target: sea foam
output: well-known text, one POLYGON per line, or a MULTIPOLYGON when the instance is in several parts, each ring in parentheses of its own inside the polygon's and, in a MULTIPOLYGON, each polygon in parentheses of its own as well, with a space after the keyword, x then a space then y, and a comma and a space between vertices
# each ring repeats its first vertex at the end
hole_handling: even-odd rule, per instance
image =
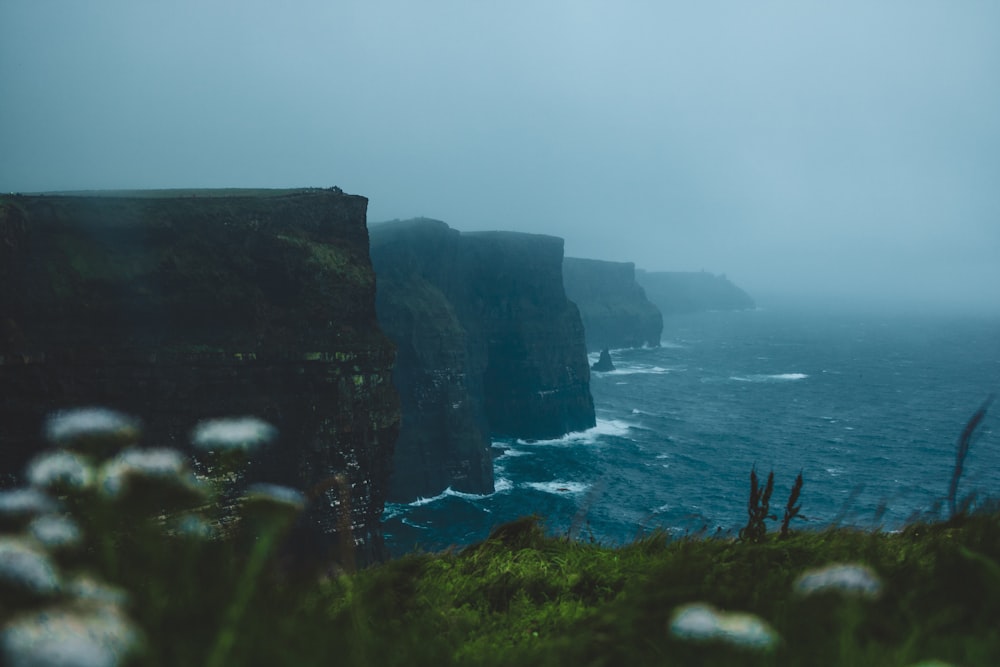
POLYGON ((800 380, 808 378, 808 374, 794 372, 796 373, 762 374, 757 374, 746 376, 730 376, 730 380, 742 382, 775 382, 800 380))
POLYGON ((543 440, 529 440, 517 439, 516 443, 522 446, 532 447, 537 446, 562 446, 584 444, 596 444, 608 437, 627 437, 631 425, 621 420, 598 418, 595 426, 584 431, 571 432, 559 438, 543 440))
POLYGON ((529 482, 524 484, 525 487, 534 489, 541 492, 557 494, 577 494, 585 492, 591 485, 579 482, 557 480, 548 482, 529 482))

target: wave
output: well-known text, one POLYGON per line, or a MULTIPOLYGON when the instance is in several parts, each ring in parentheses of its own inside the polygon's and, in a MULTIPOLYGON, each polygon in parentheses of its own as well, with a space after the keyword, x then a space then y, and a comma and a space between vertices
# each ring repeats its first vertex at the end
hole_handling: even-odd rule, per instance
POLYGON ((626 437, 631 425, 624 421, 612 419, 607 420, 598 418, 595 426, 584 431, 571 432, 559 438, 543 440, 532 440, 518 439, 514 441, 523 446, 559 446, 583 444, 595 444, 607 437, 626 437))
POLYGON ((663 367, 654 365, 642 364, 634 364, 630 365, 618 364, 615 370, 603 372, 593 371, 593 372, 603 376, 650 374, 660 375, 680 370, 685 370, 681 367, 663 367))
POLYGON ((548 482, 526 482, 523 486, 547 493, 560 494, 577 494, 582 493, 589 489, 591 485, 579 482, 565 481, 557 480, 548 482))
MULTIPOLYGON (((501 477, 495 477, 494 484, 495 490, 493 495, 502 493, 511 490, 513 487, 513 483, 509 479, 501 477)), ((482 497, 488 497, 487 495, 482 497)))
POLYGON ((496 494, 510 490, 514 486, 508 479, 501 477, 496 477, 494 481, 494 492, 487 494, 478 494, 456 491, 449 486, 438 495, 430 497, 420 497, 415 500, 404 504, 386 503, 385 513, 389 511, 391 506, 398 506, 402 509, 392 508, 394 513, 387 515, 383 513, 383 519, 390 518, 404 512, 406 508, 420 507, 449 498, 457 498, 470 501, 478 501, 487 499, 496 494))
POLYGON ((763 374, 757 374, 746 376, 729 376, 730 380, 742 382, 763 382, 786 381, 802 380, 808 378, 808 374, 795 372, 797 373, 763 374))
POLYGON ((495 456, 494 461, 495 462, 505 458, 516 458, 516 457, 532 455, 534 453, 532 452, 516 449, 499 443, 493 443, 492 447, 502 452, 495 456))

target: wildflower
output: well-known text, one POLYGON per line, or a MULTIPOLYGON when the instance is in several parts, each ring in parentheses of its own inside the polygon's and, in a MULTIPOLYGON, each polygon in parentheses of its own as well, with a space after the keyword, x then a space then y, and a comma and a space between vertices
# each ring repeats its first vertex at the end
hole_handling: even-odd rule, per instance
POLYGON ((798 593, 805 596, 829 592, 851 597, 874 599, 880 595, 882 583, 877 574, 869 567, 857 564, 833 564, 821 568, 808 570, 798 577, 794 585, 794 590, 798 593))
POLYGON ((694 603, 678 608, 673 614, 670 626, 671 633, 680 638, 699 640, 706 640, 715 638, 719 631, 719 620, 716 610, 708 604, 694 603))
POLYGON ((306 499, 303 493, 291 488, 274 484, 259 483, 250 485, 244 498, 243 507, 243 512, 246 517, 258 520, 273 521, 283 524, 287 524, 306 507, 306 499))
POLYGON ((29 523, 36 516, 55 510, 56 504, 51 498, 36 489, 25 488, 0 491, 0 529, 8 529, 19 530, 29 523))
POLYGON ((50 514, 37 517, 28 526, 29 533, 34 537, 37 542, 50 551, 55 551, 77 547, 81 541, 81 531, 76 522, 66 516, 50 514))
POLYGON ((116 411, 100 407, 86 407, 60 411, 49 416, 45 422, 44 431, 47 440, 56 445, 80 451, 106 454, 137 441, 141 430, 139 421, 116 411))
POLYGON ((31 461, 27 467, 26 476, 31 485, 59 495, 87 489, 93 485, 95 478, 95 472, 88 459, 80 454, 64 450, 43 453, 31 461))
POLYGON ((214 524, 202 517, 196 514, 185 514, 177 519, 172 525, 172 534, 187 538, 198 540, 211 540, 218 536, 218 532, 214 524))
POLYGON ((20 595, 31 598, 42 598, 54 596, 60 590, 60 579, 54 564, 48 555, 22 538, 8 537, 0 537, 0 590, 13 595, 20 595))
POLYGON ((254 417, 242 417, 207 420, 199 423, 192 433, 192 444, 199 449, 220 456, 228 456, 244 459, 259 448, 273 440, 277 434, 277 430, 270 424, 254 417))
POLYGON ((775 647, 778 641, 778 635, 766 622, 753 614, 733 612, 729 613, 721 612, 708 604, 700 603, 693 603, 676 608, 670 623, 670 632, 677 638, 698 641, 721 641, 737 647, 766 650, 775 647))
POLYGON ((85 574, 76 577, 67 584, 65 588, 67 593, 75 599, 95 606, 106 605, 122 607, 128 603, 128 593, 122 589, 99 581, 85 574))
POLYGON ((0 650, 6 664, 17 667, 116 667, 140 648, 140 634, 119 609, 105 606, 92 610, 75 609, 70 607, 50 609, 18 617, 7 624, 0 635, 0 650))
POLYGON ((185 507, 204 501, 205 493, 189 468, 187 460, 180 452, 166 448, 143 449, 131 448, 123 451, 102 466, 99 476, 99 489, 102 494, 114 500, 121 500, 127 498, 140 504, 148 504, 150 508, 185 507))

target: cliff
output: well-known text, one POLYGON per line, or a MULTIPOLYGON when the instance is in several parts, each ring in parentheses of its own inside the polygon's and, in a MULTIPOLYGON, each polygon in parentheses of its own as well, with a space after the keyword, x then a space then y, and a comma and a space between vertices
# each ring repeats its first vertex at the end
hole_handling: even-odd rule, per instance
POLYGON ((635 264, 566 257, 563 264, 563 277, 567 296, 579 307, 585 331, 588 351, 595 351, 608 348, 659 346, 663 325, 662 315, 657 307, 647 299, 645 292, 635 280, 635 264))
POLYGON ((375 311, 375 283, 368 252, 365 198, 331 190, 211 191, 161 191, 1 197, 0 208, 0 473, 17 472, 36 451, 42 417, 53 409, 81 405, 107 405, 145 420, 144 444, 185 447, 191 429, 200 419, 250 414, 268 420, 279 429, 280 439, 248 472, 249 478, 289 485, 317 495, 306 516, 308 543, 330 547, 337 539, 338 491, 327 487, 333 475, 345 474, 351 486, 351 528, 359 559, 367 562, 382 555, 380 523, 399 418, 398 400, 389 380, 395 349, 378 327, 375 311))
POLYGON ((371 226, 371 256, 378 277, 377 304, 380 324, 399 348, 394 380, 402 403, 402 427, 396 448, 390 498, 400 500, 434 495, 449 487, 474 494, 493 491, 491 437, 552 438, 595 425, 582 323, 576 306, 566 298, 562 281, 563 240, 555 237, 509 232, 460 233, 439 221, 420 219, 371 226))
POLYGON ((731 282, 723 275, 715 275, 704 271, 698 272, 650 272, 636 270, 636 280, 644 289, 649 298, 665 316, 711 310, 739 310, 756 308, 753 299, 743 290, 731 282))

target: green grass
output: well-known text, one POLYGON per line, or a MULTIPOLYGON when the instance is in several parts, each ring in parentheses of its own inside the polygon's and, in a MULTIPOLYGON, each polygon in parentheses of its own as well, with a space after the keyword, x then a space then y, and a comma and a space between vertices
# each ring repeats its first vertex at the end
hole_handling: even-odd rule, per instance
MULTIPOLYGON (((246 517, 218 539, 202 539, 165 529, 171 520, 141 507, 162 507, 172 484, 157 478, 146 486, 136 482, 127 498, 108 497, 101 486, 61 490, 61 500, 86 537, 80 548, 52 553, 65 582, 82 573, 126 590, 130 599, 118 609, 140 629, 141 647, 124 665, 400 665, 405 667, 456 665, 776 665, 904 667, 933 660, 967 666, 1000 664, 1000 511, 959 512, 947 521, 914 523, 894 533, 839 528, 760 534, 756 540, 697 537, 674 539, 659 531, 623 546, 605 546, 548 534, 541 517, 528 517, 496 527, 486 540, 459 550, 413 554, 350 574, 343 568, 307 569, 276 546, 286 525, 286 514, 247 515, 251 505, 238 503, 229 510, 246 517), (720 615, 751 614, 781 638, 766 651, 717 638, 696 640, 676 632, 677 611, 692 603, 710 604, 720 615), (879 595, 864 597, 837 590, 801 595, 796 583, 803 574, 837 563, 865 566, 881 581, 879 595)), ((0 596, 0 627, 30 613, 57 608, 99 608, 66 592, 53 597, 0 596)), ((192 500, 183 494, 172 513, 196 511, 217 522, 220 515, 213 504, 190 508, 192 500)), ((115 432, 122 445, 137 436, 130 426, 115 432)), ((24 534, 23 526, 6 523, 0 532, 24 534)))

